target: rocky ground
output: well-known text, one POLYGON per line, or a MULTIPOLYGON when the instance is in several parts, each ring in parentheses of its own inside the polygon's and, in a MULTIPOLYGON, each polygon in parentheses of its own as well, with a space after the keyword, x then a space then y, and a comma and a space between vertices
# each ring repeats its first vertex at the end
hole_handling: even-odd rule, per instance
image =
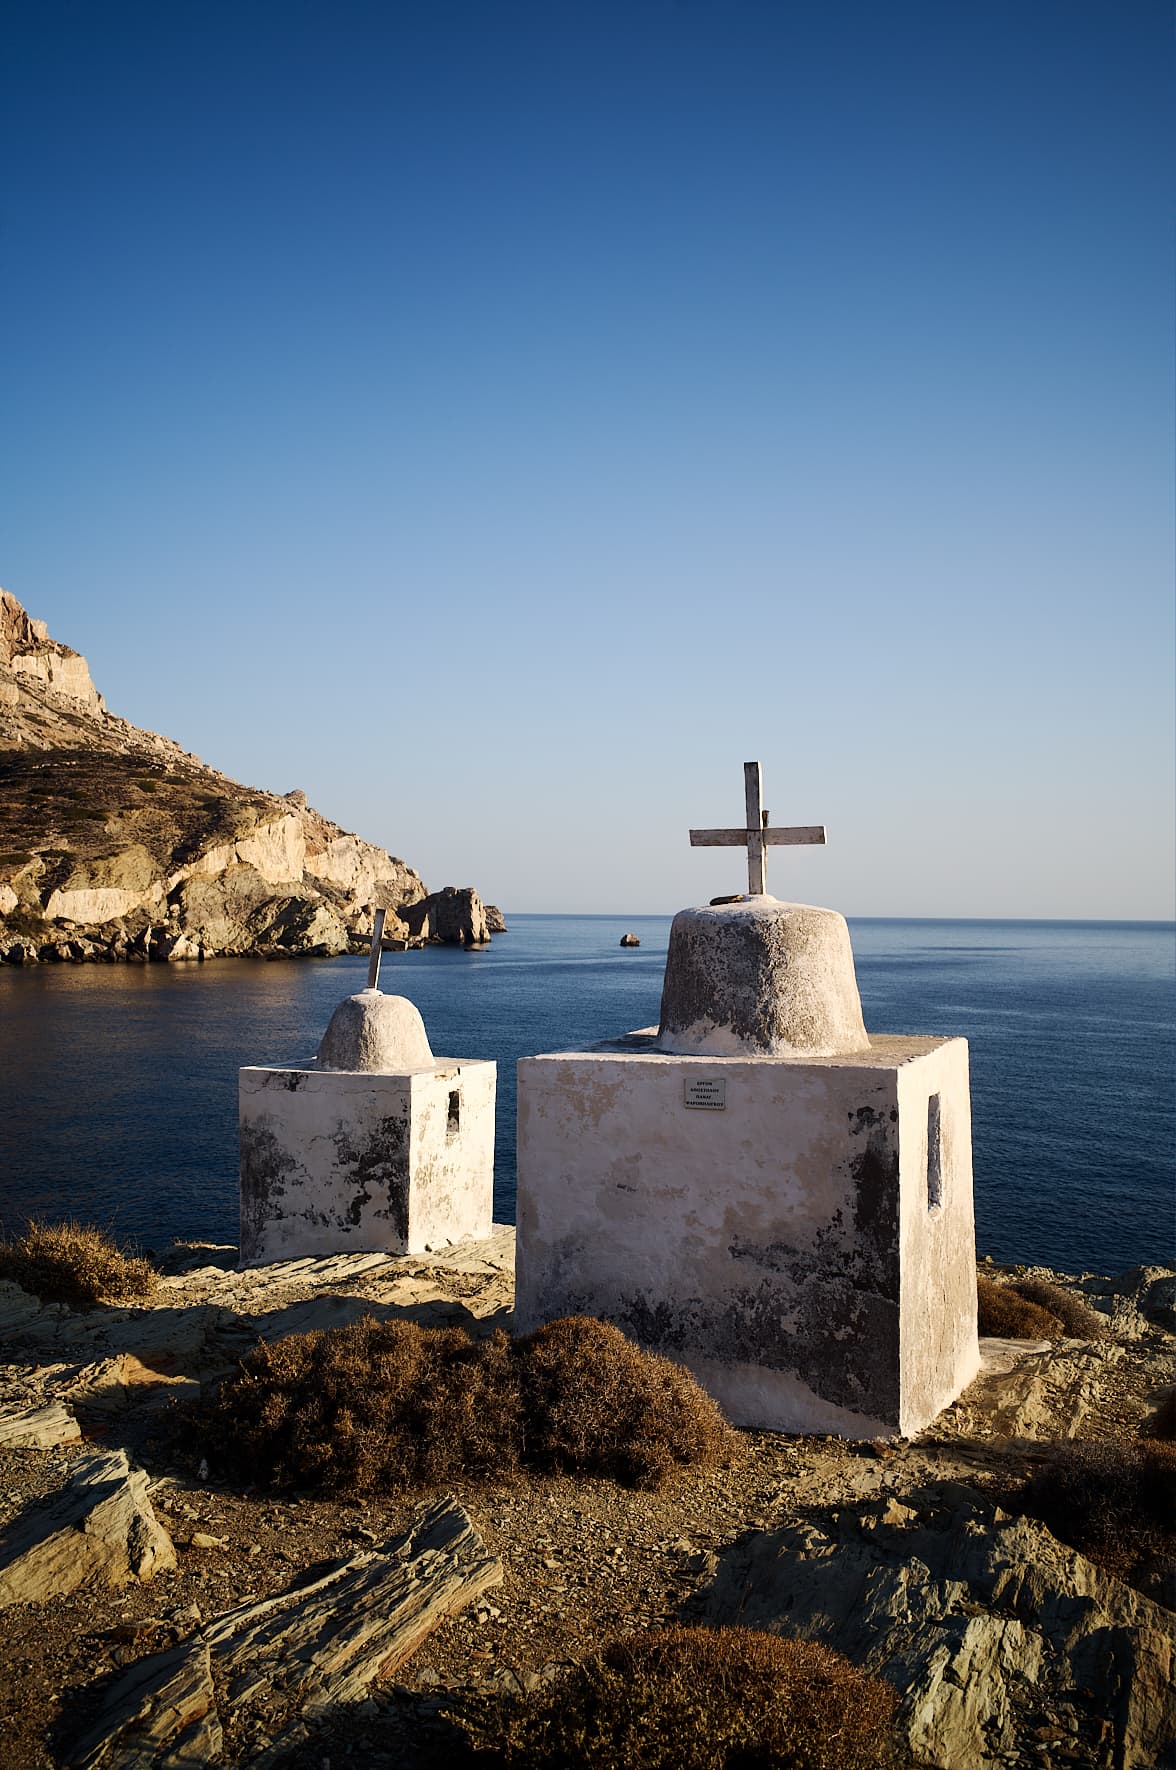
POLYGON ((910 1443, 861 1445, 748 1432, 731 1467, 681 1475, 659 1494, 629 1492, 604 1481, 526 1477, 461 1484, 456 1508, 420 1509, 447 1496, 406 1494, 332 1503, 225 1490, 179 1456, 167 1432, 176 1405, 213 1386, 259 1337, 344 1323, 366 1312, 482 1331, 511 1322, 513 1235, 504 1229, 490 1242, 427 1258, 348 1256, 237 1273, 234 1249, 177 1248, 162 1295, 152 1307, 73 1313, 0 1285, 0 1321, 9 1360, 0 1370, 0 1564, 0 1733, 5 1770, 74 1763, 271 1765, 304 1770, 344 1764, 423 1766, 446 1756, 445 1706, 456 1693, 529 1689, 619 1630, 666 1619, 735 1620, 826 1637, 898 1682, 915 1759, 929 1765, 1154 1766, 1171 1750, 1173 1611, 1131 1589, 1000 1505, 1053 1439, 1133 1437, 1171 1376, 1176 1277, 1171 1269, 1145 1268, 1118 1278, 1064 1279, 1107 1317, 1109 1339, 1056 1345, 985 1341, 985 1373, 925 1435, 910 1443), (11 1601, 14 1535, 99 1452, 125 1451, 147 1474, 120 1564, 97 1524, 68 1534, 57 1567, 99 1547, 107 1560, 75 1590, 11 1601), (448 1577, 445 1601, 410 1622, 420 1644, 383 1675, 388 1635, 342 1669, 321 1656, 344 1636, 339 1581, 383 1579, 390 1593, 409 1567, 414 1604, 448 1577), (294 1647, 273 1621, 294 1608, 316 1645, 294 1647), (118 1683, 141 1674, 142 1688, 119 1711, 118 1683), (313 1666, 318 1683, 291 1682, 291 1665, 313 1666))

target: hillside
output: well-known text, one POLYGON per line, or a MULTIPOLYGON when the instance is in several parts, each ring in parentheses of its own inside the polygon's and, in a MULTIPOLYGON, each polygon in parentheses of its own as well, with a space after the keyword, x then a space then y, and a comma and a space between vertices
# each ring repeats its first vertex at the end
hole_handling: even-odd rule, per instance
MULTIPOLYGON (((24 963, 40 959, 207 958, 230 954, 334 954, 367 946, 374 904, 396 911, 417 906, 411 926, 390 914, 385 935, 392 942, 446 935, 424 911, 426 888, 414 868, 320 816, 297 790, 284 796, 238 784, 168 738, 138 728, 108 711, 82 656, 56 641, 9 593, 0 591, 0 961, 24 963)), ((485 938, 476 892, 455 894, 473 900, 463 936, 485 938)))

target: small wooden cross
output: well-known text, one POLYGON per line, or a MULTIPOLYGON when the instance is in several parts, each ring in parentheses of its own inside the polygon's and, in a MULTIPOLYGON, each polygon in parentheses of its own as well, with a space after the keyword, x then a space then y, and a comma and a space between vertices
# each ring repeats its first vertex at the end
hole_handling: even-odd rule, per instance
POLYGON ((382 937, 387 914, 387 908, 376 908, 374 914, 366 989, 371 990, 377 989, 382 953, 382 937))
POLYGON ((825 826, 769 827, 769 814, 762 806, 762 776, 760 762, 744 763, 746 808, 746 827, 742 829, 692 829, 689 833, 691 846, 747 846, 748 853, 749 895, 760 895, 766 893, 766 846, 771 845, 823 845, 826 841, 825 826))

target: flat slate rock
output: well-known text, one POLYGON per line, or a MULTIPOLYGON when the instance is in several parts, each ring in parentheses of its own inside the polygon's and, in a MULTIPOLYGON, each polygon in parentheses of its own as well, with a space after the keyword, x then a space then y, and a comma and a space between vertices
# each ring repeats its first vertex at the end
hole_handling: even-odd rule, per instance
POLYGON ((102 1718, 68 1757, 75 1770, 144 1770, 150 1765, 210 1762, 220 1748, 221 1724, 213 1697, 213 1675, 226 1690, 230 1707, 265 1690, 285 1702, 293 1697, 303 1717, 319 1716, 337 1704, 360 1701, 374 1680, 400 1666, 441 1621, 465 1608, 503 1579, 502 1561, 489 1554, 464 1509, 449 1497, 421 1506, 406 1534, 335 1564, 318 1578, 263 1600, 240 1605, 209 1620, 201 1632, 179 1648, 138 1661, 110 1691, 102 1718), (196 1747, 205 1750, 205 1758, 180 1755, 196 1747))
POLYGON ((176 1567, 176 1553, 170 1537, 159 1523, 148 1498, 148 1475, 131 1467, 125 1451, 88 1455, 74 1462, 66 1487, 50 1500, 23 1513, 0 1540, 0 1608, 17 1603, 38 1602, 73 1591, 89 1579, 98 1578, 113 1586, 150 1580, 156 1573, 176 1567))
POLYGON ((1036 1732, 1044 1712, 1065 1719, 1057 1739, 1083 1741, 1096 1761, 1123 1770, 1150 1770, 1169 1761, 1176 1738, 1176 1616, 1090 1562, 1030 1519, 1009 1516, 963 1484, 947 1483, 908 1496, 844 1510, 830 1523, 801 1523, 745 1539, 729 1550, 700 1602, 703 1619, 822 1640, 904 1692, 900 1713, 916 1762, 946 1770, 1026 1761, 1023 1754, 1046 1741, 1036 1732))
POLYGON ((97 1770, 100 1765, 118 1766, 118 1770, 163 1770, 163 1766, 206 1765, 217 1761, 223 1745, 223 1731, 216 1709, 208 1643, 197 1637, 176 1648, 141 1659, 112 1689, 105 1712, 96 1727, 76 1744, 68 1759, 71 1770, 97 1770))
POLYGON ((0 1416, 0 1450, 30 1449, 51 1449, 81 1441, 82 1434, 78 1422, 64 1405, 54 1402, 0 1416))

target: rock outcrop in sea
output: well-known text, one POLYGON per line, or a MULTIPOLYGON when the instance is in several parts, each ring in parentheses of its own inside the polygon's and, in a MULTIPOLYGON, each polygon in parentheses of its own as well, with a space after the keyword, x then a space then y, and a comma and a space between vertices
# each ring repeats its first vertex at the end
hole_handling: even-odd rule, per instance
MULTIPOLYGON (((82 655, 61 644, 8 593, 0 590, 0 961, 198 959, 237 954, 330 956, 367 947, 374 907, 386 907, 402 920, 431 899, 415 868, 326 819, 298 789, 283 796, 239 784, 168 738, 141 729, 108 711, 82 655)), ((469 945, 490 937, 478 893, 450 889, 461 902, 461 915, 434 915, 421 929, 398 928, 390 914, 386 945, 422 944, 430 939, 469 945)))

